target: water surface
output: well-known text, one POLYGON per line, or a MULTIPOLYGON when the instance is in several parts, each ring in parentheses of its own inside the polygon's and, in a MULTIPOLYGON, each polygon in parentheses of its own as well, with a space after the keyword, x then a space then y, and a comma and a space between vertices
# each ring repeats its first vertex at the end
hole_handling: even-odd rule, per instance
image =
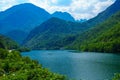
POLYGON ((84 52, 77 53, 68 51, 66 50, 40 50, 38 51, 25 52, 21 54, 24 56, 28 56, 32 59, 40 61, 38 62, 44 66, 42 67, 45 67, 54 72, 62 74, 68 76, 68 77, 76 80, 81 80, 79 79, 86 80, 107 80, 112 78, 114 74, 114 73, 118 73, 119 72, 120 74, 120 55, 114 54, 100 53, 84 52))

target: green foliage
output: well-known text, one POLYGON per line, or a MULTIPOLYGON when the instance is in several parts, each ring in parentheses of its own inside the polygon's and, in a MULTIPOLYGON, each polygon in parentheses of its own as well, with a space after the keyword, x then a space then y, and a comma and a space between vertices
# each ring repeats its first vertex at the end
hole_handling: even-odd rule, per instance
POLYGON ((110 6, 104 11, 100 13, 95 17, 87 21, 88 26, 91 27, 97 25, 102 22, 106 21, 108 18, 114 14, 116 14, 116 12, 120 11, 120 5, 119 7, 120 3, 120 0, 116 0, 115 3, 114 3, 110 6))
POLYGON ((30 49, 26 47, 20 47, 15 50, 22 52, 26 52, 30 51, 30 49))
POLYGON ((116 73, 118 74, 115 74, 112 80, 120 80, 120 74, 116 73))
POLYGON ((100 24, 99 24, 95 27, 81 34, 79 38, 77 38, 77 39, 73 44, 69 46, 69 48, 76 49, 83 51, 88 51, 101 52, 105 52, 116 53, 120 53, 120 12, 117 13, 112 16, 106 21, 100 24))
POLYGON ((65 77, 61 75, 54 73, 51 72, 45 68, 41 68, 43 67, 36 61, 32 60, 28 57, 21 57, 20 53, 18 51, 14 51, 10 52, 6 50, 2 49, 0 49, 0 80, 65 80, 65 77))
POLYGON ((0 35, 0 48, 9 49, 14 49, 18 48, 18 44, 14 41, 9 38, 6 37, 2 35, 0 35))
POLYGON ((73 34, 74 35, 83 31, 87 28, 86 24, 78 23, 76 21, 76 23, 63 20, 57 18, 53 18, 49 19, 48 21, 46 21, 39 26, 32 30, 27 38, 24 43, 24 46, 28 47, 32 49, 59 49, 64 46, 68 44, 66 36, 69 36, 69 38, 68 39, 70 40, 69 42, 71 42, 71 40, 73 40, 72 38, 71 38, 73 34), (70 34, 71 36, 70 38, 70 36, 70 34))
MULTIPOLYGON (((80 45, 81 41, 75 43, 75 47, 74 47, 70 45, 69 45, 71 42, 70 40, 70 43, 68 44, 67 43, 66 41, 65 44, 61 41, 64 41, 65 37, 72 34, 73 36, 73 34, 77 34, 83 32, 87 30, 91 27, 93 27, 99 23, 103 22, 108 19, 111 15, 115 14, 116 12, 120 10, 119 4, 120 6, 120 1, 118 0, 116 2, 104 11, 94 18, 91 19, 87 21, 82 23, 72 22, 61 20, 56 18, 52 18, 44 22, 39 26, 30 32, 29 36, 27 38, 24 43, 24 45, 33 49, 60 49, 62 46, 62 48, 67 45, 68 45, 70 46, 69 47, 68 49, 72 48, 76 49, 76 46, 78 50, 79 49, 78 46, 80 45)), ((87 34, 81 34, 84 36, 81 38, 80 39, 84 40, 85 36, 88 35, 89 31, 87 34)), ((93 30, 95 32, 93 33, 100 32, 96 30, 104 30, 99 28, 99 29, 95 30, 97 31, 93 30)), ((95 34, 91 35, 87 37, 89 38, 91 36, 98 36, 95 34)), ((114 23, 109 23, 108 26, 112 26, 110 25, 114 23)), ((106 27, 104 28, 109 28, 107 27, 106 27)))
POLYGON ((76 22, 75 21, 75 20, 70 14, 66 12, 57 11, 53 13, 52 16, 53 17, 54 17, 68 21, 76 22))

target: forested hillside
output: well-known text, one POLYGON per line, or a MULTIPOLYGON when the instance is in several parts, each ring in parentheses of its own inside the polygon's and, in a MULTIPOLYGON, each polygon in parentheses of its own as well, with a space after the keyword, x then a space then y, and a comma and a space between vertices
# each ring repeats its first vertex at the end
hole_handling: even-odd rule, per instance
POLYGON ((57 11, 53 13, 52 16, 53 17, 54 17, 68 21, 76 22, 75 21, 75 19, 69 14, 70 13, 57 11))
POLYGON ((15 51, 10 52, 6 50, 2 49, 0 49, 0 80, 65 80, 65 77, 61 75, 53 73, 49 71, 45 68, 44 68, 36 61, 32 60, 28 57, 22 57, 19 52, 15 51))
POLYGON ((10 49, 14 49, 18 48, 18 44, 14 41, 9 38, 2 35, 0 35, 0 48, 10 49))
POLYGON ((70 35, 76 35, 76 34, 84 31, 87 26, 85 24, 79 23, 75 23, 67 21, 57 18, 52 18, 48 20, 43 23, 39 26, 32 30, 26 39, 23 44, 25 45, 23 46, 29 47, 33 49, 58 49, 64 46, 64 44, 60 44, 59 41, 70 35))
MULTIPOLYGON (((120 11, 120 0, 116 0, 115 3, 114 3, 105 10, 97 15, 97 16, 87 21, 88 26, 91 27, 97 25, 102 22, 103 22, 109 18, 111 16, 117 12, 120 11)), ((85 21, 85 23, 86 23, 86 22, 85 21)))
POLYGON ((120 52, 120 12, 119 12, 117 13, 111 17, 106 21, 100 24, 99 24, 93 28, 89 30, 88 31, 81 34, 79 38, 78 37, 76 41, 73 41, 75 42, 71 45, 73 46, 68 46, 78 50, 83 51, 93 51, 97 52, 95 51, 100 52, 112 52, 117 53, 115 52, 120 52))
POLYGON ((5 37, 7 36, 0 35, 0 80, 65 80, 65 76, 50 72, 48 69, 44 68, 36 61, 32 60, 28 57, 22 57, 20 53, 21 52, 15 51, 18 50, 22 51, 26 48, 19 47, 18 44, 9 38, 5 37))
POLYGON ((24 40, 28 35, 28 33, 24 31, 18 30, 13 30, 4 34, 17 42, 17 43, 22 44, 22 43, 24 40))

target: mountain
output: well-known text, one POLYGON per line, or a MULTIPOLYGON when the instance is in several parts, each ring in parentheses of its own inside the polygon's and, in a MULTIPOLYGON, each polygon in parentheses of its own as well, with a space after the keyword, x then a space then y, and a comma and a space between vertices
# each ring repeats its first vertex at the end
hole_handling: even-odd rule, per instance
POLYGON ((115 3, 114 3, 105 10, 97 15, 97 16, 91 19, 86 22, 87 23, 89 27, 93 26, 105 21, 106 20, 111 16, 117 12, 120 11, 120 0, 116 0, 115 3))
POLYGON ((66 36, 76 34, 85 30, 86 26, 87 25, 83 25, 80 23, 75 23, 71 22, 56 18, 52 18, 48 20, 43 23, 39 26, 32 30, 27 38, 24 43, 24 45, 33 49, 58 49, 60 48, 62 44, 57 43, 57 41, 58 41, 65 38, 66 36))
POLYGON ((54 17, 68 21, 70 21, 74 22, 76 20, 69 14, 70 13, 57 11, 53 13, 52 16, 53 17, 54 17))
POLYGON ((12 30, 20 30, 28 32, 34 28, 34 27, 39 25, 41 23, 48 19, 50 16, 50 14, 46 11, 45 10, 34 5, 29 3, 25 3, 23 4, 17 5, 10 8, 5 11, 0 13, 0 24, 1 30, 0 28, 0 33, 4 33, 8 32, 12 30))
POLYGON ((79 19, 81 20, 76 20, 76 22, 81 22, 79 23, 87 22, 87 19, 79 19))
POLYGON ((11 31, 6 33, 5 35, 9 37, 19 43, 20 43, 21 45, 24 40, 28 35, 28 33, 24 31, 20 30, 13 30, 11 31))
POLYGON ((74 19, 69 13, 65 12, 64 13, 60 12, 55 12, 55 13, 51 15, 46 11, 45 10, 30 3, 23 3, 25 4, 20 4, 12 7, 6 10, 7 11, 0 12, 0 33, 1 33, 13 39, 19 43, 20 45, 25 38, 26 38, 27 34, 28 33, 33 29, 38 26, 45 21, 49 19, 54 16, 56 17, 67 19, 69 21, 74 21, 74 19))
MULTIPOLYGON (((66 24, 62 26, 73 26, 74 27, 75 24, 78 27, 79 27, 78 30, 73 30, 73 32, 75 32, 76 33, 77 32, 77 33, 80 33, 87 30, 92 27, 106 20, 107 19, 113 14, 120 10, 120 6, 119 5, 120 5, 120 0, 118 0, 114 4, 109 7, 107 9, 99 14, 98 14, 98 16, 96 16, 95 18, 89 20, 81 23, 78 23, 73 21, 74 19, 69 13, 66 13, 66 12, 56 12, 51 15, 48 12, 41 8, 40 8, 32 4, 29 3, 24 3, 24 4, 16 5, 16 6, 14 6, 6 10, 6 11, 3 12, 0 12, 0 33, 7 35, 7 36, 11 37, 13 39, 16 41, 20 43, 22 43, 23 38, 25 38, 27 34, 26 35, 24 35, 21 37, 21 35, 20 34, 25 34, 25 33, 29 33, 32 30, 32 31, 35 31, 33 29, 43 23, 43 22, 46 23, 46 26, 50 26, 46 28, 46 30, 44 30, 45 33, 48 30, 48 28, 52 28, 50 27, 52 24, 49 25, 49 22, 48 21, 50 21, 51 22, 51 21, 54 21, 54 22, 52 22, 53 23, 53 25, 57 23, 58 24, 59 23, 59 25, 57 25, 57 28, 60 27, 61 28, 60 24, 66 24), (64 18, 64 20, 62 21, 63 23, 61 23, 61 21, 49 20, 51 17, 53 17, 53 16, 60 19, 63 19, 64 18), (14 35, 15 32, 15 30, 20 31, 17 33, 17 35, 14 35), (63 21, 66 20, 64 23, 63 21), (69 21, 72 21, 72 22, 69 22, 69 21), (59 15, 59 14, 61 14, 59 15), (68 21, 68 20, 70 20, 68 21), (69 23, 71 23, 69 24, 69 23), (60 23, 59 22, 60 22, 60 23), (76 24, 77 24, 77 25, 76 24), (79 30, 79 31, 78 31, 79 30), (19 36, 20 35, 20 36, 19 36), (19 40, 18 40, 19 39, 19 40)), ((35 36, 39 34, 37 32, 40 32, 38 30, 36 30, 37 32, 32 33, 33 36, 32 37, 35 36), (34 34, 34 35, 33 34, 34 34)), ((61 30, 63 30, 63 31, 66 30, 66 31, 69 31, 69 30, 65 29, 65 27, 61 29, 61 30)), ((56 34, 57 31, 57 29, 56 30, 54 28, 53 31, 55 31, 54 34, 56 34)), ((27 40, 29 40, 28 38, 30 37, 28 36, 28 38, 24 41, 27 42, 27 40)), ((62 35, 62 32, 58 34, 61 34, 62 35)), ((50 29, 49 29, 49 32, 50 32, 50 29)), ((58 29, 58 30, 60 30, 58 29)), ((63 38, 63 39, 65 39, 63 38)), ((55 27, 56 28, 56 27, 55 27)), ((70 27, 71 28, 71 27, 70 27)), ((39 29, 40 30, 40 29, 39 29)), ((42 30, 42 29, 41 29, 42 30)), ((43 32, 42 32, 43 33, 43 32)), ((30 33, 31 34, 31 33, 30 33)), ((48 33, 47 33, 48 34, 48 33)))
POLYGON ((17 5, 10 8, 5 11, 1 12, 0 15, 0 33, 1 33, 8 36, 16 41, 20 44, 23 40, 24 39, 25 39, 27 34, 25 33, 28 33, 35 27, 39 25, 43 22, 50 18, 50 14, 46 11, 45 10, 34 5, 29 3, 25 3, 23 4, 17 5))
POLYGON ((13 49, 18 48, 18 44, 16 42, 9 38, 5 36, 0 34, 0 48, 9 49, 13 49))
MULTIPOLYGON (((53 18, 46 21, 36 28, 32 30, 27 38, 24 42, 24 45, 33 49, 59 49, 65 47, 65 45, 68 45, 73 41, 77 38, 78 42, 76 41, 75 40, 75 44, 74 46, 78 45, 79 41, 80 40, 82 39, 83 41, 86 40, 86 37, 84 37, 85 36, 89 35, 87 34, 86 31, 94 27, 97 27, 94 25, 98 25, 97 26, 108 19, 110 17, 114 14, 120 10, 119 4, 119 0, 116 1, 116 2, 109 7, 104 11, 99 14, 94 18, 85 22, 82 23, 72 22, 61 20, 57 18, 53 18), (78 34, 80 34, 83 32, 86 32, 84 33, 82 34, 83 36, 81 39, 81 36, 79 39, 76 37, 78 34), (66 42, 70 39, 73 39, 70 42, 70 43, 68 43, 66 42), (77 35, 73 36, 69 36, 71 35, 77 35)), ((93 32, 93 35, 91 35, 90 36, 90 37, 97 33, 96 31, 94 34, 93 32)), ((78 49, 78 46, 77 47, 78 49)), ((76 50, 76 47, 75 48, 76 50)))
POLYGON ((0 80, 66 80, 66 77, 65 76, 61 74, 61 75, 57 73, 52 72, 46 68, 45 68, 36 60, 34 60, 26 56, 26 57, 21 55, 21 53, 15 50, 11 51, 11 52, 7 50, 3 49, 0 49, 0 80), (6 76, 3 76, 4 75, 6 76), (16 76, 13 76, 14 75, 16 76))
POLYGON ((82 51, 92 51, 97 52, 95 51, 100 52, 107 52, 116 53, 120 53, 120 12, 118 12, 102 23, 97 25, 91 29, 81 34, 73 43, 73 44, 69 46, 69 48, 76 49, 82 51))

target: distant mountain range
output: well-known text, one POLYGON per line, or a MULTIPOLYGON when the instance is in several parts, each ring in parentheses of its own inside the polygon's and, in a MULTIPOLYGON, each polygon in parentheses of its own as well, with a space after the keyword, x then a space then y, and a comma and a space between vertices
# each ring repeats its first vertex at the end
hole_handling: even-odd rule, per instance
POLYGON ((14 40, 20 44, 22 44, 22 43, 27 36, 28 36, 28 32, 27 32, 20 30, 13 30, 8 32, 5 34, 8 38, 9 37, 14 40))
POLYGON ((76 20, 76 22, 81 22, 79 23, 87 22, 87 19, 78 19, 80 20, 76 20))
POLYGON ((106 20, 111 16, 117 12, 120 11, 120 0, 116 0, 115 3, 114 3, 105 10, 97 15, 97 16, 87 21, 88 26, 90 27, 98 24, 106 20))
POLYGON ((18 48, 18 44, 16 42, 9 38, 0 34, 0 48, 9 49, 13 49, 18 48))
POLYGON ((80 24, 81 23, 73 22, 62 21, 59 19, 58 21, 56 18, 50 19, 47 21, 46 21, 38 27, 32 30, 27 38, 25 42, 25 46, 30 46, 30 48, 37 49, 58 49, 63 47, 68 44, 69 44, 71 43, 67 43, 70 37, 71 40, 72 37, 72 40, 70 42, 74 41, 77 37, 78 36, 74 36, 72 35, 78 34, 83 35, 80 33, 88 31, 90 27, 91 28, 95 26, 95 25, 97 26, 99 24, 103 23, 105 21, 114 14, 118 12, 119 10, 120 12, 120 7, 118 7, 116 6, 119 6, 119 4, 117 0, 114 4, 109 7, 104 11, 100 14, 94 18, 80 24), (112 9, 115 8, 116 8, 117 7, 118 8, 114 10, 112 9), (113 11, 112 13, 110 12, 113 11), (102 17, 101 15, 102 13, 102 17), (107 18, 106 16, 107 14, 107 18), (72 36, 70 36, 71 34, 72 36), (69 37, 67 37, 68 35, 69 37))
POLYGON ((50 14, 48 12, 43 9, 36 6, 32 4, 26 3, 27 4, 22 4, 14 6, 10 8, 5 11, 0 13, 0 33, 8 36, 16 41, 20 43, 27 37, 25 36, 29 34, 22 35, 25 33, 28 33, 34 28, 43 22, 50 18, 50 14), (16 30, 20 32, 18 32, 16 33, 16 30), (22 36, 22 37, 20 36, 21 34, 22 36), (16 34, 14 34, 15 32, 16 34))
POLYGON ((70 13, 57 11, 53 13, 52 16, 53 17, 54 17, 68 21, 70 21, 74 22, 76 20, 69 14, 70 13))
MULTIPOLYGON (((81 40, 84 40, 91 43, 94 41, 96 41, 98 43, 99 38, 93 36, 99 34, 99 32, 102 34, 102 32, 105 33, 104 30, 106 30, 106 33, 109 28, 105 26, 107 25, 109 26, 111 25, 110 29, 115 29, 111 27, 117 26, 120 25, 113 21, 112 23, 112 19, 116 21, 117 17, 119 17, 119 15, 116 17, 111 15, 117 15, 117 11, 118 13, 120 10, 120 0, 116 0, 116 2, 109 7, 104 11, 100 13, 95 17, 87 21, 79 22, 75 21, 74 19, 69 13, 65 12, 60 12, 56 11, 55 13, 51 14, 50 14, 46 11, 45 10, 34 5, 29 3, 22 4, 14 6, 5 11, 0 13, 0 33, 4 34, 8 36, 18 42, 23 44, 25 46, 29 47, 33 49, 57 49, 64 48, 68 45, 72 45, 72 49, 82 49, 83 51, 83 47, 82 45, 86 42, 82 41, 81 43, 81 40), (97 39, 92 41, 92 40, 90 39, 94 38, 97 39), (96 30, 94 29, 95 27, 96 29, 96 30), (112 17, 114 18, 109 18, 112 17), (100 26, 99 28, 97 27, 100 26), (93 30, 90 29, 92 28, 93 30), (86 40, 88 39, 89 41, 86 40), (88 37, 85 37, 86 36, 88 37)), ((101 35, 98 35, 98 36, 99 37, 101 35)), ((118 26, 117 29, 119 29, 118 26)), ((119 38, 118 39, 119 41, 119 38)), ((70 49, 70 46, 69 47, 70 49)))
POLYGON ((37 26, 43 22, 50 18, 50 14, 46 11, 45 10, 34 5, 29 3, 24 3, 26 4, 22 4, 14 6, 10 8, 5 11, 0 13, 0 24, 1 30, 0 28, 0 33, 4 33, 14 30, 19 30, 23 31, 28 32, 33 29, 33 28, 37 26))
POLYGON ((84 27, 86 26, 81 24, 80 26, 80 23, 76 23, 67 21, 57 18, 50 18, 50 19, 46 21, 39 26, 32 30, 26 39, 24 43, 25 45, 25 46, 29 47, 33 49, 44 49, 42 48, 47 49, 57 49, 61 46, 55 44, 55 42, 67 36, 67 35, 71 35, 79 33, 81 30, 81 32, 85 30, 86 27, 84 27))
POLYGON ((120 51, 120 11, 118 12, 102 23, 97 25, 91 29, 79 35, 79 38, 78 36, 74 42, 73 40, 73 42, 70 46, 69 44, 69 49, 76 49, 82 51, 87 51, 100 52, 104 52, 119 53, 120 51))
POLYGON ((49 14, 48 12, 41 8, 29 3, 24 3, 26 4, 22 4, 14 6, 10 8, 3 12, 0 12, 0 33, 4 34, 10 37, 20 43, 24 40, 27 34, 24 35, 23 34, 23 33, 28 33, 34 28, 38 26, 45 21, 51 18, 51 17, 55 17, 67 20, 68 21, 74 21, 74 19, 69 13, 63 12, 65 13, 60 12, 56 12, 53 14, 49 14), (16 30, 19 31, 19 34, 14 35, 14 34, 12 36, 12 33, 17 33, 16 32, 16 30), (23 37, 23 38, 22 37, 18 36, 21 35, 23 35, 23 37), (10 34, 10 35, 8 34, 9 32, 10 34), (22 39, 19 39, 21 38, 22 38, 22 39))

